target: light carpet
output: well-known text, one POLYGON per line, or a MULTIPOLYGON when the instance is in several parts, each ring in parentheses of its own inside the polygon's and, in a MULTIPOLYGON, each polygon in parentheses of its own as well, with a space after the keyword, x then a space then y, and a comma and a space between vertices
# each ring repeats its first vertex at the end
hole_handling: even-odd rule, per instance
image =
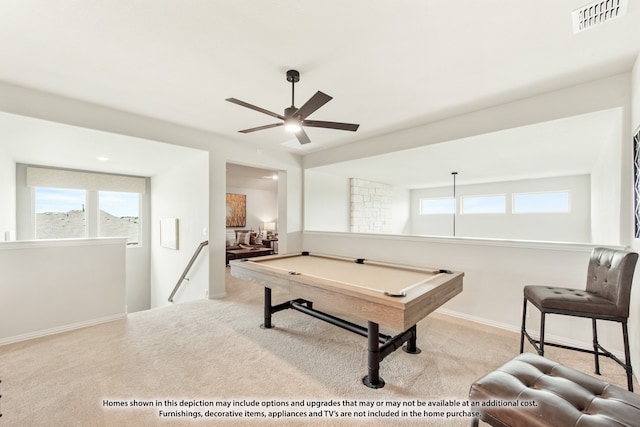
MULTIPOLYGON (((475 380, 518 354, 519 335, 436 313, 418 323, 418 345, 423 352, 414 356, 398 350, 381 363, 381 375, 387 386, 376 390, 363 386, 361 380, 367 371, 366 339, 292 310, 274 314, 275 330, 265 330, 258 327, 262 320, 262 287, 227 276, 227 298, 216 300, 190 302, 132 314, 125 319, 56 335, 0 347, 0 412, 0 426, 54 426, 291 425, 373 426, 396 425, 469 426, 470 420, 464 417, 446 418, 424 415, 424 411, 452 411, 455 407, 419 407, 410 405, 456 403, 465 404, 470 386, 475 380), (323 417, 283 417, 279 419, 236 416, 244 411, 316 413, 323 417), (161 416, 160 412, 197 411, 204 415, 207 410, 214 412, 233 411, 225 416, 191 417, 161 416), (168 401, 177 402, 233 404, 232 408, 168 406, 168 401), (258 402, 259 407, 243 407, 233 402, 258 402), (393 416, 399 403, 406 417, 393 416), (354 402, 358 405, 371 404, 372 408, 345 406, 354 402), (153 405, 131 407, 134 400, 153 405), (127 407, 113 406, 117 402, 127 402, 127 407), (341 406, 324 406, 336 401, 341 406)), ((547 357, 589 373, 593 371, 591 355, 549 348, 547 357)), ((608 360, 602 360, 603 378, 625 387, 624 370, 608 360)))

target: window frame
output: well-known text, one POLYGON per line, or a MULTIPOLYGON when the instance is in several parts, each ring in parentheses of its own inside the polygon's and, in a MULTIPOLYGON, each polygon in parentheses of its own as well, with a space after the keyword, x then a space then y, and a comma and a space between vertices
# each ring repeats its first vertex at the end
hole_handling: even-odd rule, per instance
MULTIPOLYGON (((36 193, 39 188, 78 190, 85 192, 85 229, 84 238, 109 238, 100 236, 100 192, 129 193, 138 194, 138 243, 130 242, 127 234, 127 247, 143 247, 148 236, 148 222, 150 218, 147 192, 150 178, 146 177, 102 172, 76 170, 72 169, 25 165, 25 185, 29 192, 30 205, 28 207, 30 219, 28 227, 23 231, 32 239, 36 239, 37 226, 36 221, 36 193)), ((42 240, 51 240, 56 238, 47 238, 42 240)), ((61 240, 67 237, 56 237, 61 240)))
MULTIPOLYGON (((80 190, 85 192, 85 219, 84 238, 108 238, 113 236, 101 236, 100 231, 100 190, 74 189, 67 189, 70 190, 80 190)), ((55 189, 58 187, 31 187, 31 235, 34 240, 46 240, 65 239, 68 237, 49 238, 43 239, 37 237, 36 191, 40 188, 51 188, 55 189)), ((131 192, 121 192, 126 193, 137 194, 138 198, 138 242, 129 242, 127 237, 126 247, 143 247, 143 229, 145 218, 143 212, 142 198, 143 194, 131 192)))

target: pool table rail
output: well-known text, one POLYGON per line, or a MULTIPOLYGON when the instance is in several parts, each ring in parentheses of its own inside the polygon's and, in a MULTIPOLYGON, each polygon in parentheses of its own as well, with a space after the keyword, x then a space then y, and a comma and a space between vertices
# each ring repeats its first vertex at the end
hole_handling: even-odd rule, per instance
MULTIPOLYGON (((363 287, 300 272, 289 272, 282 268, 269 265, 269 261, 299 256, 301 254, 284 254, 255 258, 239 261, 231 261, 231 273, 235 277, 267 287, 278 288, 287 292, 291 299, 302 298, 329 310, 365 321, 372 321, 395 330, 402 331, 414 325, 456 295, 462 292, 463 272, 440 273, 440 269, 423 268, 370 261, 366 261, 367 264, 402 270, 424 273, 424 279, 417 282, 406 288, 405 297, 386 296, 383 291, 363 287)), ((356 263, 356 259, 313 254, 314 257, 356 263)))

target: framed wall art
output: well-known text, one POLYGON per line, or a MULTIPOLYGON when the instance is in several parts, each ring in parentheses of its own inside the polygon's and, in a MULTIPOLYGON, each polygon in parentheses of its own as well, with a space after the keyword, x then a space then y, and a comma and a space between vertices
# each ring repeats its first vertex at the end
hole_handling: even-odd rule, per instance
POLYGON ((246 195, 242 194, 234 194, 226 193, 226 227, 246 227, 246 195))
POLYGON ((171 249, 179 249, 179 237, 178 218, 162 218, 160 221, 160 246, 171 249))

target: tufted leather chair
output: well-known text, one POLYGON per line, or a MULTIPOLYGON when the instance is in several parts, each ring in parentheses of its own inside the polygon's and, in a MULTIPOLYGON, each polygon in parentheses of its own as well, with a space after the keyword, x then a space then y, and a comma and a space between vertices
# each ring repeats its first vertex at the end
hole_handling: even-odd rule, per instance
POLYGON ((633 387, 627 324, 629 313, 631 287, 636 263, 638 258, 638 253, 604 248, 594 248, 588 265, 586 289, 582 290, 551 286, 530 285, 524 287, 524 300, 521 331, 520 354, 524 349, 524 338, 528 339, 540 356, 544 356, 545 345, 594 354, 596 374, 600 374, 599 356, 609 357, 626 369, 628 390, 633 391, 633 387), (574 316, 592 319, 593 341, 593 351, 545 341, 545 324, 546 314, 556 314, 574 316), (625 358, 624 362, 598 344, 596 320, 606 320, 622 323, 625 358), (533 339, 526 330, 526 318, 527 302, 532 304, 541 311, 540 336, 538 340, 533 339))

